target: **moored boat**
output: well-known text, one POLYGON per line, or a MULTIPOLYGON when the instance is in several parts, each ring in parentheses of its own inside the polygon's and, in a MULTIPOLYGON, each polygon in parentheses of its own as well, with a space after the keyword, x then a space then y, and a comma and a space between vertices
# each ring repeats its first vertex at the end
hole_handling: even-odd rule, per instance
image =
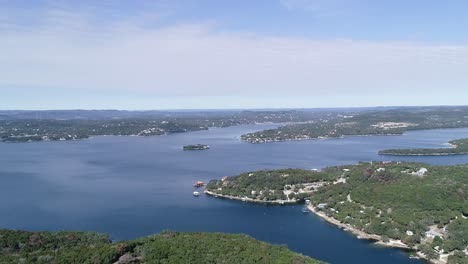
POLYGON ((203 187, 205 184, 205 183, 201 181, 196 181, 198 182, 195 182, 193 186, 197 188, 199 187, 203 187))

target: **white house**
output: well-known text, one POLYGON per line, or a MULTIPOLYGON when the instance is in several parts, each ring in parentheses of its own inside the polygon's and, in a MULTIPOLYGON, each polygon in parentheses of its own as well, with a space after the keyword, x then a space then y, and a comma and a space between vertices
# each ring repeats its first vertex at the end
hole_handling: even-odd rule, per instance
POLYGON ((325 208, 327 205, 327 203, 321 203, 316 206, 320 209, 321 209, 325 208))
POLYGON ((424 176, 426 172, 427 172, 429 171, 425 168, 420 168, 416 173, 416 175, 420 176, 424 176))
POLYGON ((434 230, 430 230, 425 232, 425 236, 429 238, 435 238, 436 236, 440 236, 438 237, 443 238, 443 234, 441 234, 441 233, 434 230))

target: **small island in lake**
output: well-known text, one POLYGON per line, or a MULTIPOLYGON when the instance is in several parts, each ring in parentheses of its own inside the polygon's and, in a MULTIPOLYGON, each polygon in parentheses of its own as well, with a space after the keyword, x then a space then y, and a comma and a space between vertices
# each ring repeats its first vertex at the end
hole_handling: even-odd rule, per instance
POLYGON ((187 145, 183 146, 183 150, 185 151, 194 150, 208 150, 210 147, 207 145, 199 144, 195 144, 197 145, 187 145))
POLYGON ((450 148, 428 148, 406 149, 392 149, 382 150, 377 153, 380 155, 387 155, 410 156, 425 156, 448 155, 457 155, 468 154, 468 138, 464 138, 466 139, 453 140, 449 142, 450 148))

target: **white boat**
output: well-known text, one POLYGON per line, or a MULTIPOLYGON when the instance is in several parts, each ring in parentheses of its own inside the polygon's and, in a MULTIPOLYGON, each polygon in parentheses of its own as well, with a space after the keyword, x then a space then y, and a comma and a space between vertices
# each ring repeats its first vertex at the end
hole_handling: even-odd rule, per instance
POLYGON ((198 196, 201 194, 199 192, 195 191, 193 193, 194 196, 198 196))

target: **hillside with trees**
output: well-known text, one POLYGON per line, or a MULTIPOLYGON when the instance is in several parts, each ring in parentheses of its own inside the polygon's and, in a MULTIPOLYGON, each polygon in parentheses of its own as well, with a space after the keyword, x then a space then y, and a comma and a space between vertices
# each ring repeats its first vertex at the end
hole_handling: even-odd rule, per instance
POLYGON ((463 257, 465 262, 468 257, 462 252, 468 248, 468 165, 440 166, 432 166, 427 164, 403 162, 368 162, 355 165, 331 167, 318 171, 292 170, 294 169, 251 172, 210 182, 207 188, 217 194, 235 196, 262 201, 291 199, 284 193, 289 189, 293 190, 290 194, 298 200, 310 199, 310 206, 351 229, 369 234, 385 243, 392 242, 417 250, 430 259, 448 254, 449 263, 459 263, 453 260, 463 257), (307 190, 306 186, 314 186, 307 190))
POLYGON ((331 167, 320 172, 300 169, 263 170, 244 173, 236 176, 227 177, 220 180, 212 180, 207 184, 206 189, 216 195, 227 196, 250 199, 260 202, 283 201, 297 202, 302 201, 319 186, 326 182, 331 181, 339 177, 339 169, 331 167))
POLYGON ((468 107, 433 107, 401 108, 388 110, 352 112, 334 116, 324 117, 301 124, 291 124, 272 129, 245 134, 241 136, 242 140, 251 143, 261 143, 294 140, 321 139, 328 138, 336 138, 345 136, 366 135, 397 135, 402 134, 407 131, 416 130, 446 128, 464 128, 468 127, 468 107))
POLYGON ((234 264, 241 263, 316 264, 323 263, 305 256, 291 252, 284 246, 277 246, 258 241, 248 236, 239 234, 205 233, 184 233, 167 231, 159 234, 128 241, 111 242, 108 236, 89 232, 33 232, 6 230, 0 230, 0 263, 74 263, 78 264, 91 263, 99 264, 114 263, 120 264, 129 263, 175 264, 184 263, 230 263, 234 264))

